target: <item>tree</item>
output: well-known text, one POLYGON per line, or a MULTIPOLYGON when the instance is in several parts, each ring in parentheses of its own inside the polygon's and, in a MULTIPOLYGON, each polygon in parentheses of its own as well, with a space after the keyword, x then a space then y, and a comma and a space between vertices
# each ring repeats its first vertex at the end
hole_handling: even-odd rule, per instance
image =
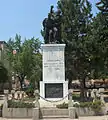
POLYGON ((39 81, 41 76, 41 62, 40 64, 41 58, 41 54, 39 53, 40 45, 41 44, 39 40, 34 38, 28 39, 29 40, 25 39, 25 40, 22 44, 21 40, 21 36, 17 35, 16 36, 14 40, 10 39, 7 44, 8 44, 9 47, 8 58, 12 67, 12 71, 14 71, 14 73, 19 75, 21 86, 22 88, 22 84, 24 80, 25 75, 27 79, 31 80, 31 82, 35 81, 39 81), (13 53, 13 49, 14 50, 16 51, 14 55, 13 53), (38 77, 35 76, 37 75, 38 77), (39 69, 36 69, 37 68, 39 69))
POLYGON ((102 1, 97 3, 98 9, 102 11, 96 15, 98 16, 96 16, 92 19, 91 28, 91 33, 89 35, 89 39, 91 42, 90 47, 89 45, 89 50, 91 54, 91 58, 92 70, 92 78, 97 79, 104 79, 108 77, 108 61, 107 63, 108 59, 107 55, 108 53, 108 44, 107 46, 108 40, 108 24, 107 24, 108 22, 107 15, 103 13, 106 11, 101 10, 98 5, 102 4, 106 4, 102 7, 107 6, 106 0, 102 0, 102 1))
POLYGON ((68 75, 67 77, 71 76, 71 78, 68 78, 71 82, 72 78, 72 74, 74 71, 75 75, 78 70, 74 70, 79 68, 77 67, 79 66, 80 68, 81 62, 81 57, 83 57, 82 60, 82 64, 83 62, 84 64, 83 59, 86 60, 88 60, 89 59, 85 56, 86 54, 87 53, 83 53, 86 48, 84 45, 85 43, 85 38, 87 38, 87 33, 89 30, 89 25, 90 19, 92 15, 91 14, 91 6, 89 2, 88 1, 84 2, 77 0, 70 1, 72 0, 70 0, 66 1, 62 0, 58 2, 58 6, 60 10, 61 8, 62 14, 62 38, 66 44, 66 71, 68 75), (86 7, 85 5, 86 2, 86 7), (71 70, 71 74, 70 72, 71 70))
POLYGON ((83 94, 82 97, 83 95, 82 99, 83 97, 84 99, 84 86, 85 80, 87 76, 90 71, 90 61, 89 56, 90 58, 88 51, 87 45, 88 37, 88 33, 90 30, 90 24, 92 16, 91 11, 91 4, 86 0, 60 0, 58 3, 58 7, 62 12, 62 32, 62 39, 66 45, 66 50, 65 54, 66 62, 66 77, 69 81, 69 84, 71 84, 72 80, 75 79, 79 79, 81 82, 81 90, 83 90, 81 93, 83 94))
POLYGON ((100 0, 100 2, 97 2, 96 5, 99 10, 104 14, 108 15, 108 0, 100 0))
POLYGON ((35 40, 33 37, 31 40, 25 40, 25 42, 23 44, 22 49, 22 53, 20 54, 20 58, 19 58, 21 66, 22 66, 24 67, 20 68, 20 72, 21 70, 23 74, 27 76, 27 78, 32 80, 32 81, 36 79, 36 77, 38 82, 39 82, 41 75, 41 62, 42 62, 41 58, 41 54, 39 52, 40 47, 40 43, 38 39, 35 40))

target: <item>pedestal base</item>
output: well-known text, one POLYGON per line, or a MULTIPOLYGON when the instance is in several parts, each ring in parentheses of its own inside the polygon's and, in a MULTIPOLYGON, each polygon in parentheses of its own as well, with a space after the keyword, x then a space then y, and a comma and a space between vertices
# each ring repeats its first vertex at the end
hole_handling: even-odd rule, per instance
POLYGON ((39 101, 40 103, 40 107, 54 107, 58 104, 60 104, 64 102, 68 103, 68 81, 65 81, 61 83, 59 80, 57 83, 53 82, 48 83, 50 82, 40 81, 40 96, 41 96, 39 101))

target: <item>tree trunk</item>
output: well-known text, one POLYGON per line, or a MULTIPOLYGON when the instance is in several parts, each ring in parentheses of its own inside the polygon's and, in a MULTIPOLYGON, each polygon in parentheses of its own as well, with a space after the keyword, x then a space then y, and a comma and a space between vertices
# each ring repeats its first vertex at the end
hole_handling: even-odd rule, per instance
POLYGON ((82 81, 80 83, 80 97, 81 101, 84 101, 84 85, 82 81))
POLYGON ((80 80, 80 97, 82 102, 86 101, 87 98, 85 86, 85 79, 81 79, 83 80, 80 80))
POLYGON ((12 78, 11 80, 12 76, 9 76, 9 82, 8 80, 9 84, 9 91, 11 91, 12 87, 12 78))
POLYGON ((71 89, 72 81, 73 80, 69 80, 68 83, 68 88, 71 89))

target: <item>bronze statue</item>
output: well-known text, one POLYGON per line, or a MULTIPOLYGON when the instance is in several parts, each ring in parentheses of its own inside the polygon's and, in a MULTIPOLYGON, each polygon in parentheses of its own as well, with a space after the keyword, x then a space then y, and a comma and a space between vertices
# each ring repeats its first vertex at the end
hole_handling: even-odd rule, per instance
POLYGON ((43 21, 44 32, 44 36, 45 44, 52 43, 58 43, 60 41, 61 37, 61 31, 60 33, 61 27, 61 13, 59 9, 57 12, 54 12, 53 10, 53 6, 51 6, 50 13, 48 14, 48 18, 45 18, 43 21))

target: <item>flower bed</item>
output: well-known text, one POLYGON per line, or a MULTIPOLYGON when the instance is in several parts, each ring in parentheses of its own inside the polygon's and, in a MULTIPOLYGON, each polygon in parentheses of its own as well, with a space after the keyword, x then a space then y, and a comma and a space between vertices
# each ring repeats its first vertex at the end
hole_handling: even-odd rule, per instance
MULTIPOLYGON (((95 100, 94 102, 80 102, 80 104, 75 104, 72 106, 76 108, 76 113, 77 111, 78 116, 87 116, 91 115, 89 116, 94 115, 101 115, 106 114, 104 111, 105 108, 103 103, 99 100, 95 100)), ((62 103, 64 104, 60 104, 55 107, 62 109, 65 108, 69 109, 68 108, 68 104, 66 103, 62 103)))
POLYGON ((34 108, 34 103, 26 102, 22 101, 18 101, 17 99, 17 101, 13 100, 8 100, 8 108, 34 108))
POLYGON ((12 118, 32 118, 32 111, 34 107, 34 103, 31 103, 18 100, 8 100, 8 107, 6 108, 4 108, 3 113, 3 117, 12 118))

